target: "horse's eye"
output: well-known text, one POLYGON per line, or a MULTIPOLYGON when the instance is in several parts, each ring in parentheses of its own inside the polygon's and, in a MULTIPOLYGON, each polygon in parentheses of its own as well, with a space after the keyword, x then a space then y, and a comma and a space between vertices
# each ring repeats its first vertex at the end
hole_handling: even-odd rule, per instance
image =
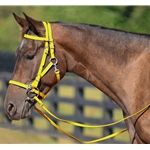
POLYGON ((34 57, 34 55, 27 55, 26 58, 28 60, 32 60, 34 57))

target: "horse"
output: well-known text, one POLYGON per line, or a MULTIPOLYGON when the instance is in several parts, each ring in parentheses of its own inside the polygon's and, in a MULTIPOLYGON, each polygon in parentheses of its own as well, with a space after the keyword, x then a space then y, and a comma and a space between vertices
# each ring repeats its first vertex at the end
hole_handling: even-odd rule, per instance
MULTIPOLYGON (((41 21, 36 20, 23 13, 25 18, 20 17, 13 13, 14 18, 21 29, 21 43, 16 52, 16 62, 12 76, 12 80, 7 89, 4 104, 5 110, 10 119, 15 120, 23 119, 29 117, 31 113, 31 109, 35 104, 34 96, 38 93, 38 97, 42 97, 42 94, 45 95, 65 76, 66 72, 71 72, 83 78, 93 85, 112 99, 121 109, 124 117, 131 115, 146 106, 150 103, 150 93, 149 95, 150 83, 150 35, 130 32, 96 25, 59 22, 48 22, 44 23, 41 21), (43 65, 43 69, 48 70, 37 80, 37 74, 40 64, 42 58, 43 52, 46 47, 48 48, 47 56, 43 65), (45 24, 46 24, 50 24, 49 30, 51 30, 52 37, 51 41, 45 39, 46 30, 45 24), (36 93, 31 91, 30 87, 31 83, 35 82, 38 80, 37 88, 35 89, 36 93), (54 62, 51 68, 46 69, 50 62, 54 62), (45 42, 48 42, 48 46, 45 46, 45 42), (53 43, 52 48, 48 47, 53 43), (48 51, 52 49, 52 54, 48 51), (56 76, 56 71, 60 75, 56 76)), ((129 134, 131 143, 136 144, 143 143, 150 143, 150 112, 149 107, 144 111, 124 121, 129 134)))

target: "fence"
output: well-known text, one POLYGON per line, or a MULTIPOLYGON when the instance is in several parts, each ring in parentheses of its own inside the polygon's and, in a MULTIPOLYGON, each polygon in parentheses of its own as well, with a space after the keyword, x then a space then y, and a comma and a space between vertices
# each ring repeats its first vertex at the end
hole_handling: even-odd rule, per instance
MULTIPOLYGON (((82 123, 91 124, 105 124, 113 122, 122 117, 120 108, 108 97, 99 91, 89 83, 82 79, 78 77, 74 77, 67 75, 48 95, 44 102, 46 106, 52 113, 61 118, 82 123)), ((94 139, 102 137, 111 134, 119 129, 120 130, 125 127, 124 123, 120 123, 116 125, 99 129, 90 129, 78 127, 74 127, 70 125, 67 125, 56 120, 57 119, 52 118, 53 121, 68 132, 80 139, 85 141, 94 139)), ((28 119, 28 124, 26 128, 34 130, 37 132, 47 134, 57 139, 60 138, 67 138, 67 136, 62 134, 37 113, 37 112, 33 111, 32 116, 28 119)), ((1 104, 3 101, 7 87, 8 81, 10 79, 12 70, 12 65, 7 72, 1 65, 0 71, 3 70, 0 74, 1 87, 0 91, 1 99, 1 104)), ((128 137, 125 138, 124 134, 123 136, 119 135, 120 136, 101 142, 102 143, 128 143, 129 141, 128 137)), ((0 106, 0 112, 6 119, 0 122, 1 126, 4 126, 4 124, 12 125, 20 130, 23 127, 19 126, 14 126, 4 113, 3 105, 0 106)), ((8 58, 9 62, 12 59, 8 58)), ((14 60, 12 56, 10 57, 14 60)), ((12 62, 8 64, 13 64, 12 62)), ((5 63, 5 68, 7 68, 5 63)), ((127 132, 126 135, 127 137, 127 132)))

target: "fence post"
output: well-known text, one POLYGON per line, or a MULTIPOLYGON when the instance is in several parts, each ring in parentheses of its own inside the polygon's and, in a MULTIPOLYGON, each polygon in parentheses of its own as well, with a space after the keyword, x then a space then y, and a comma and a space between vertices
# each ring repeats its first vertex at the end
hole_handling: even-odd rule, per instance
MULTIPOLYGON (((104 106, 103 109, 103 116, 104 124, 107 124, 112 122, 113 120, 113 110, 114 109, 110 108, 111 109, 107 108, 107 104, 110 103, 111 103, 110 98, 107 97, 107 96, 103 96, 105 97, 104 100, 105 98, 103 105, 104 106)), ((111 126, 109 127, 104 127, 103 130, 103 137, 109 135, 113 133, 113 127, 111 126)), ((112 141, 112 137, 111 139, 108 139, 107 142, 108 142, 112 141)))
MULTIPOLYGON (((84 109, 83 107, 80 103, 82 102, 79 102, 83 99, 84 95, 84 89, 80 87, 77 87, 76 90, 76 97, 75 108, 76 106, 75 110, 75 114, 74 114, 76 119, 78 119, 76 121, 80 123, 84 123, 82 122, 81 121, 81 120, 83 117, 82 118, 84 109)), ((83 134, 83 128, 81 127, 75 127, 74 134, 76 136, 78 136, 78 138, 83 137, 82 132, 83 134)))
MULTIPOLYGON (((58 103, 55 101, 51 101, 50 110, 52 110, 53 113, 56 114, 58 109, 58 103)), ((58 86, 55 86, 53 89, 54 94, 53 92, 54 95, 53 96, 54 98, 57 97, 58 93, 58 86)), ((53 135, 56 135, 54 134, 58 132, 56 128, 55 127, 51 125, 50 130, 53 135)), ((54 119, 52 119, 55 124, 58 124, 58 120, 57 120, 53 118, 54 119)), ((56 140, 57 142, 58 138, 59 137, 52 136, 54 140, 56 140)))

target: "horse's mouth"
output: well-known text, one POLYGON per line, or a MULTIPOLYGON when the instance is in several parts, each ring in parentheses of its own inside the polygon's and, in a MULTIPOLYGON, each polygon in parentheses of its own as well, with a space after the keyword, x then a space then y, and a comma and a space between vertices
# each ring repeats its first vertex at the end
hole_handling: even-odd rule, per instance
POLYGON ((29 101, 31 100, 26 100, 22 111, 21 118, 21 119, 28 118, 31 114, 31 109, 33 105, 34 107, 35 102, 29 101))

